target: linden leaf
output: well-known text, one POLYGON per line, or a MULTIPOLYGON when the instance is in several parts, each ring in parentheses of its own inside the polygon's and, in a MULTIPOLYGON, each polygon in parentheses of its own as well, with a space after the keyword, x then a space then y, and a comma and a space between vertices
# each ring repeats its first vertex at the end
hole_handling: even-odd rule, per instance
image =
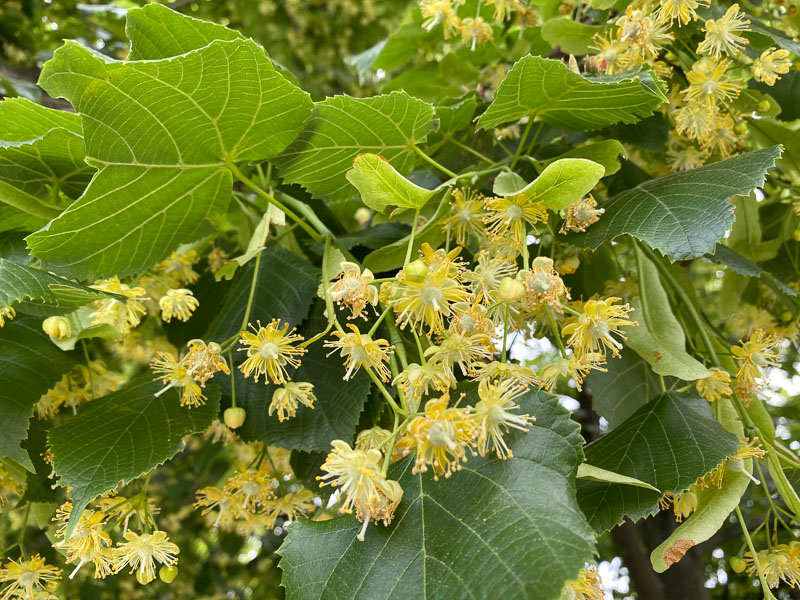
MULTIPOLYGON (((230 40, 215 40, 202 47, 173 57, 156 60, 115 61, 69 41, 57 50, 42 72, 39 84, 51 95, 68 99, 83 117, 87 162, 99 169, 83 196, 46 227, 27 238, 31 252, 52 268, 76 278, 95 278, 113 274, 120 276, 141 273, 197 234, 198 227, 208 216, 225 211, 233 179, 226 165, 235 160, 265 160, 281 152, 298 133, 312 109, 309 96, 284 78, 254 41, 237 38, 230 40)), ((143 46, 148 35, 135 27, 137 45, 143 46)))
POLYGON ((313 112, 304 129, 290 147, 274 160, 286 182, 300 184, 313 195, 330 200, 350 198, 355 195, 344 174, 359 154, 369 153, 380 154, 401 174, 409 172, 414 164, 413 144, 424 141, 433 127, 433 106, 410 96, 404 92, 393 93, 362 99, 340 96, 331 97, 315 104, 313 112))
POLYGON ((381 214, 387 206, 395 206, 405 208, 421 208, 434 195, 435 191, 419 187, 398 173, 382 156, 374 154, 363 154, 356 157, 352 168, 346 174, 347 180, 358 189, 363 203, 381 214))
MULTIPOLYGON (((644 405, 614 430, 585 447, 586 461, 595 466, 646 482, 659 490, 681 492, 737 451, 739 443, 738 438, 724 429, 715 419, 706 400, 694 395, 669 392, 644 405)), ((621 522, 624 515, 634 521, 657 512, 660 493, 640 487, 613 483, 582 480, 578 482, 578 499, 582 509, 597 532, 606 531, 621 522)))
POLYGON ((183 437, 191 433, 205 431, 219 412, 219 389, 214 385, 208 385, 204 391, 207 400, 205 405, 194 408, 180 406, 178 389, 155 396, 164 386, 153 379, 149 373, 131 382, 121 390, 87 404, 72 418, 50 431, 48 439, 53 455, 53 468, 62 486, 71 486, 70 497, 74 507, 64 537, 69 538, 86 506, 97 496, 115 488, 120 482, 127 483, 167 461, 184 447, 183 437))
POLYGON ((516 62, 498 89, 494 100, 478 120, 478 128, 489 129, 508 122, 515 121, 526 115, 556 126, 580 130, 596 130, 618 122, 633 123, 652 114, 656 108, 667 101, 663 84, 649 68, 611 76, 607 75, 588 77, 575 73, 560 61, 529 55, 516 62))
POLYGON ((696 258, 713 251, 734 221, 733 208, 729 202, 731 196, 748 194, 755 188, 763 185, 767 171, 781 155, 780 147, 776 146, 747 153, 692 170, 679 172, 646 181, 615 196, 604 204, 605 212, 599 221, 584 233, 570 233, 565 238, 570 244, 593 250, 603 243, 624 234, 632 235, 663 254, 672 261, 696 258))
POLYGON ((560 598, 565 580, 573 579, 593 553, 594 538, 575 502, 575 476, 582 459, 580 429, 554 396, 533 390, 520 399, 521 411, 537 416, 528 433, 515 431, 505 436, 515 457, 504 461, 493 455, 470 458, 454 476, 434 482, 432 473, 412 474, 413 460, 411 456, 392 466, 388 476, 398 481, 405 492, 390 527, 369 525, 364 543, 354 539, 362 525, 351 516, 316 522, 300 519, 290 527, 288 535, 278 552, 288 600, 379 598, 534 598, 545 600, 560 598))
POLYGON ((70 353, 63 352, 53 345, 41 328, 41 322, 33 319, 17 319, 0 328, 0 379, 3 383, 0 389, 0 457, 10 457, 30 470, 34 470, 28 454, 19 445, 27 436, 28 424, 33 412, 34 404, 77 363, 77 357, 70 353))

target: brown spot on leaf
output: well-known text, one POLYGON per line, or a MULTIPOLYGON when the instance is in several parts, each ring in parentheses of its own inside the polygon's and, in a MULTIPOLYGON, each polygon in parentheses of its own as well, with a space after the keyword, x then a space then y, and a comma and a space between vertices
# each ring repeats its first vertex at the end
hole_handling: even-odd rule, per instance
POLYGON ((656 351, 654 351, 653 354, 655 361, 657 362, 661 360, 662 360, 663 356, 660 352, 656 351))
POLYGON ((675 542, 672 547, 667 550, 664 554, 664 561, 667 566, 668 567, 675 563, 679 562, 684 556, 689 549, 695 545, 694 541, 690 539, 682 539, 675 542))

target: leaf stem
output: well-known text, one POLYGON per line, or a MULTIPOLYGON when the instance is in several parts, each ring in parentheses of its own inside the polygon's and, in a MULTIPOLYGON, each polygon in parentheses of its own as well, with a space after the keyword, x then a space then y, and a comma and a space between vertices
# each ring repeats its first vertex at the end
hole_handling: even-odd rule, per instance
POLYGON ((87 347, 85 341, 85 339, 81 339, 81 343, 84 355, 86 362, 87 369, 91 396, 92 400, 96 400, 95 390, 93 382, 93 378, 91 365, 87 347))
POLYGON ((410 262, 415 239, 416 234, 417 230, 421 207, 418 207, 415 211, 412 227, 410 234, 404 262, 404 266, 410 262))
POLYGON ((451 178, 457 178, 458 176, 456 173, 445 167, 436 161, 431 157, 423 151, 416 145, 413 145, 412 147, 415 153, 419 155, 424 160, 451 178))
POLYGON ((321 234, 316 231, 304 220, 266 191, 257 185, 251 180, 240 170, 236 164, 231 161, 227 163, 227 167, 238 180, 256 194, 265 200, 271 203, 282 211, 294 221, 317 243, 322 243, 323 239, 321 234))
POLYGON ((365 366, 365 369, 372 380, 392 408, 394 412, 405 416, 409 415, 407 411, 398 406, 384 385, 373 371, 373 370, 365 366))
POLYGON ((511 169, 514 169, 522 153, 523 148, 525 145, 528 136, 531 130, 533 123, 533 118, 529 116, 528 121, 524 130, 520 138, 519 143, 510 165, 511 169))
POLYGON ((26 508, 18 539, 17 545, 19 546, 21 555, 24 560, 26 557, 24 542, 28 519, 30 514, 31 503, 29 500, 26 505, 26 508))
POLYGON ((735 511, 737 518, 738 519, 752 558, 757 571, 759 580, 761 584, 762 592, 765 600, 775 600, 774 596, 771 592, 767 583, 755 549, 751 538, 746 526, 744 519, 738 506, 736 506, 735 511))
POLYGON ((254 271, 251 283, 248 300, 242 323, 240 327, 239 332, 245 331, 249 322, 249 319, 253 303, 259 275, 261 258, 263 253, 259 252, 256 256, 254 267, 254 271))
POLYGON ((557 345, 561 354, 563 358, 567 358, 567 354, 556 322, 549 305, 545 304, 546 311, 550 328, 557 345))
POLYGON ((503 336, 503 340, 501 362, 504 363, 506 362, 507 352, 507 337, 509 325, 510 308, 508 303, 506 301, 505 306, 504 321, 503 336))

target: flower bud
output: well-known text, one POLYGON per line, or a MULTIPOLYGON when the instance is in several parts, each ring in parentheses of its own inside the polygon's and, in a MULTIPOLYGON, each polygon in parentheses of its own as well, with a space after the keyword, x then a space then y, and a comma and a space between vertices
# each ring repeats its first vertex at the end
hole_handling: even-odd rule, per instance
POLYGON ((758 103, 757 110, 760 113, 766 113, 770 110, 771 106, 769 102, 767 100, 763 100, 758 103))
POLYGON ((244 422, 246 417, 246 413, 244 409, 240 407, 230 407, 224 411, 223 418, 226 425, 231 429, 238 429, 244 422))
POLYGON ((165 583, 169 584, 177 577, 178 573, 178 568, 174 565, 172 566, 162 565, 160 569, 158 574, 160 579, 165 583))
POLYGON ((742 557, 738 556, 730 557, 729 563, 732 569, 736 573, 742 573, 746 568, 746 561, 742 557))
POLYGON ((503 277, 500 283, 498 293, 500 299, 504 302, 511 304, 517 302, 524 296, 525 290, 523 283, 510 277, 503 277))
POLYGON ((45 333, 57 340, 61 340, 70 337, 71 333, 71 327, 69 322, 64 316, 51 316, 44 320, 42 327, 45 333))
POLYGON ((740 121, 734 126, 734 130, 736 134, 741 135, 747 132, 747 127, 748 127, 746 122, 740 121))
POLYGON ((424 281, 429 271, 428 267, 422 260, 418 259, 404 266, 403 272, 406 281, 417 283, 424 281))
POLYGON ((365 207, 361 207, 354 212, 354 218, 359 225, 362 226, 366 225, 371 219, 373 214, 371 210, 365 207))

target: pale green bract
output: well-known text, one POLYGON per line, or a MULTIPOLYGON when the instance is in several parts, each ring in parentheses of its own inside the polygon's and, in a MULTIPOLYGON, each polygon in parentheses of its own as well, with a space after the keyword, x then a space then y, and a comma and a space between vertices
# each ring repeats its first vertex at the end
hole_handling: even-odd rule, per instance
POLYGON ((369 207, 382 213, 387 206, 394 206, 402 208, 421 208, 436 192, 418 186, 401 175, 381 156, 374 154, 364 154, 356 157, 351 170, 346 173, 347 180, 356 187, 361 195, 362 201, 369 207))

